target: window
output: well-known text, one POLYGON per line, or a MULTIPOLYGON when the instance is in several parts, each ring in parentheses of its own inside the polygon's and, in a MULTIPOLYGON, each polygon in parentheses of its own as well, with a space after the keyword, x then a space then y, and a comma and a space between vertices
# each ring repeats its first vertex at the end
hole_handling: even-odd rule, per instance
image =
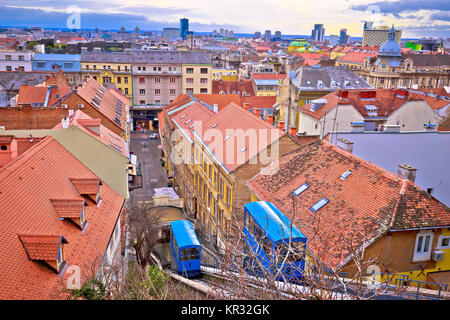
POLYGON ((170 95, 176 95, 176 90, 174 89, 170 89, 170 95))
POLYGON ((175 83, 176 79, 174 78, 170 78, 170 83, 175 83))
POLYGON ((140 95, 145 95, 145 89, 140 89, 139 92, 140 95))
POLYGON ((310 208, 310 212, 311 210, 314 214, 315 213, 329 202, 329 200, 325 198, 322 198, 310 208))
POLYGON ((10 61, 12 60, 12 56, 10 55, 6 55, 5 58, 5 60, 10 61))
POLYGON ((117 77, 117 83, 120 84, 121 82, 121 77, 117 77))
POLYGON ((438 244, 438 248, 441 249, 450 249, 450 236, 442 236, 442 234, 439 238, 438 244))
MULTIPOLYGON (((93 65, 93 70, 96 70, 96 65, 93 65)), ((88 67, 88 66, 87 65, 87 67, 88 67)))
POLYGON ((293 197, 294 196, 295 197, 299 195, 303 192, 308 188, 309 188, 309 185, 306 183, 303 184, 298 188, 291 193, 293 197))
POLYGON ((201 88, 200 91, 201 94, 207 94, 208 93, 208 89, 206 88, 201 88))
POLYGON ((206 78, 201 78, 200 81, 200 83, 204 84, 208 83, 208 79, 206 78))
POLYGON ((117 67, 118 69, 119 72, 121 70, 120 67, 120 66, 117 67))
POLYGON ((208 68, 201 68, 200 72, 202 73, 200 74, 207 74, 208 72, 208 68))
POLYGON ((140 79, 139 77, 139 83, 145 83, 145 78, 141 77, 140 79))
POLYGON ((140 100, 140 106, 145 106, 145 100, 140 100))
POLYGON ((155 105, 159 106, 161 102, 160 100, 155 100, 155 105))
MULTIPOLYGON (((46 64, 45 62, 37 62, 37 67, 40 68, 45 68, 46 64)), ((87 65, 86 67, 87 71, 89 69, 87 65)))
POLYGON ((155 94, 160 95, 160 89, 155 89, 155 94))
POLYGON ((124 90, 126 95, 128 95, 128 88, 124 88, 126 89, 124 90))
POLYGON ((193 94, 194 92, 193 88, 186 88, 186 93, 188 93, 193 94))
POLYGON ((433 237, 433 232, 431 231, 422 231, 417 234, 413 258, 413 262, 424 261, 430 260, 431 256, 431 249, 433 237))
POLYGON ((124 77, 124 83, 127 84, 128 84, 128 77, 124 77))
POLYGON ((194 81, 194 79, 192 78, 186 78, 186 83, 193 83, 194 81))
POLYGON ((19 57, 18 55, 19 61, 24 61, 24 56, 23 55, 19 55, 19 57))
POLYGON ((192 68, 187 68, 186 71, 187 74, 193 74, 194 73, 194 69, 192 68))
POLYGON ((12 67, 10 66, 6 66, 6 71, 12 71, 12 67))
POLYGON ((157 77, 159 78, 155 78, 155 83, 160 83, 161 78, 157 77))

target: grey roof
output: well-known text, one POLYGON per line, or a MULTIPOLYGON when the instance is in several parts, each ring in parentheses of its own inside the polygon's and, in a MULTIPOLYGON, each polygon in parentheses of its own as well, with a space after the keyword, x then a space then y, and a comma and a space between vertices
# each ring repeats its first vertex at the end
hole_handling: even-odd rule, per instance
POLYGON ((371 86, 364 80, 345 67, 341 66, 335 67, 315 67, 303 66, 295 71, 295 75, 290 71, 290 77, 293 83, 299 88, 313 90, 336 90, 342 87, 342 89, 362 89, 371 88, 371 86))
POLYGON ((205 52, 195 51, 177 51, 173 50, 167 51, 156 51, 133 51, 132 54, 133 59, 133 63, 163 64, 211 64, 211 59, 209 53, 205 52))
POLYGON ((113 52, 83 52, 81 55, 81 61, 84 62, 115 63, 130 63, 131 65, 132 60, 131 53, 124 52, 116 53, 118 52, 111 53, 113 52))
POLYGON ((402 56, 402 60, 410 59, 412 60, 414 65, 417 66, 449 66, 450 64, 450 55, 444 54, 406 54, 402 56))
POLYGON ((33 86, 46 80, 46 75, 52 75, 55 73, 49 72, 50 73, 42 72, 16 72, 0 72, 0 83, 1 87, 3 87, 7 90, 18 91, 23 84, 28 84, 33 86))

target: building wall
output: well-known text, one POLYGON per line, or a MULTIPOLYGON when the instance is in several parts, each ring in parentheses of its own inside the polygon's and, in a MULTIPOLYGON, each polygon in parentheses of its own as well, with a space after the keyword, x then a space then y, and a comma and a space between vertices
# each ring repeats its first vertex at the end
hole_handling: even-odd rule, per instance
POLYGON ((181 65, 162 65, 140 64, 132 65, 133 97, 133 105, 141 105, 143 101, 145 105, 159 105, 163 106, 171 103, 176 97, 182 93, 182 70, 181 65))
MULTIPOLYGON (((384 29, 369 29, 363 30, 363 37, 362 46, 380 46, 384 42, 388 40, 388 35, 390 30, 388 28, 384 29)), ((402 31, 400 30, 395 30, 395 39, 398 44, 400 44, 402 31)))
POLYGON ((0 108, 0 126, 5 126, 5 130, 28 129, 50 129, 59 123, 60 123, 63 118, 68 116, 68 109, 55 108, 53 109, 29 109, 25 108, 21 109, 10 108, 12 109, 0 108))
POLYGON ((182 93, 187 93, 189 92, 195 94, 205 93, 209 94, 212 93, 212 66, 204 64, 182 64, 182 93), (206 79, 206 83, 202 83, 202 79, 206 79), (206 73, 202 73, 202 70, 206 70, 206 73), (188 73, 191 69, 193 73, 188 73))
POLYGON ((107 87, 109 83, 113 83, 129 100, 131 105, 132 101, 132 86, 131 67, 131 63, 111 63, 106 61, 101 63, 97 62, 92 62, 82 61, 81 64, 82 71, 82 75, 83 79, 89 75, 98 81, 103 86, 107 87))
POLYGON ((68 110, 75 110, 79 109, 91 117, 95 119, 100 119, 102 125, 103 125, 112 131, 116 134, 120 136, 124 136, 125 132, 121 128, 116 125, 114 121, 111 120, 105 116, 96 108, 82 98, 76 93, 71 93, 67 99, 62 103, 67 104, 68 108, 62 110, 65 110, 67 115, 68 110), (84 108, 80 109, 79 106, 80 104, 84 104, 84 108))
POLYGON ((32 61, 31 61, 33 54, 32 52, 26 52, 4 51, 0 51, 0 71, 17 71, 22 69, 22 71, 32 71, 32 61))
POLYGON ((439 123, 442 119, 436 112, 423 101, 408 101, 400 108, 392 113, 388 118, 386 122, 387 125, 400 125, 400 131, 423 131, 424 129, 423 125, 427 123, 431 123, 435 124, 439 123))

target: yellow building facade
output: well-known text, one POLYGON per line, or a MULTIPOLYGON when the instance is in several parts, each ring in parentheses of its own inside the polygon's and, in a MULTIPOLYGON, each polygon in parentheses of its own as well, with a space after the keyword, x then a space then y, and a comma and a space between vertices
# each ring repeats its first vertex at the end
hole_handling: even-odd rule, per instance
POLYGON ((90 53, 82 54, 81 71, 83 79, 89 75, 99 82, 102 85, 106 87, 111 83, 115 85, 130 101, 132 105, 132 82, 131 73, 132 59, 129 53, 88 52, 90 53))

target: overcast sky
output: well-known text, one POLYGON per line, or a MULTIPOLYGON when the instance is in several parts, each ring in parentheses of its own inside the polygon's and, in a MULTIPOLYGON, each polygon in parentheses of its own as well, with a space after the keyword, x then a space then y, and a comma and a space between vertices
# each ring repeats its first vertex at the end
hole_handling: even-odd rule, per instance
POLYGON ((375 25, 393 25, 403 30, 403 37, 421 37, 425 36, 442 37, 450 37, 450 0, 398 0, 394 1, 354 0, 228 0, 224 1, 200 0, 87 0, 72 1, 62 0, 41 0, 37 1, 13 0, 0 0, 0 26, 20 26, 65 27, 67 18, 71 15, 67 11, 70 6, 77 6, 81 12, 81 28, 119 29, 122 25, 131 31, 137 25, 143 30, 160 30, 164 27, 179 27, 179 19, 185 17, 190 19, 190 31, 211 31, 221 27, 244 33, 264 32, 267 28, 273 33, 278 30, 285 34, 310 34, 315 23, 323 23, 326 30, 326 35, 337 34, 341 28, 346 28, 351 36, 362 36, 362 25, 364 20, 374 21, 375 25))

